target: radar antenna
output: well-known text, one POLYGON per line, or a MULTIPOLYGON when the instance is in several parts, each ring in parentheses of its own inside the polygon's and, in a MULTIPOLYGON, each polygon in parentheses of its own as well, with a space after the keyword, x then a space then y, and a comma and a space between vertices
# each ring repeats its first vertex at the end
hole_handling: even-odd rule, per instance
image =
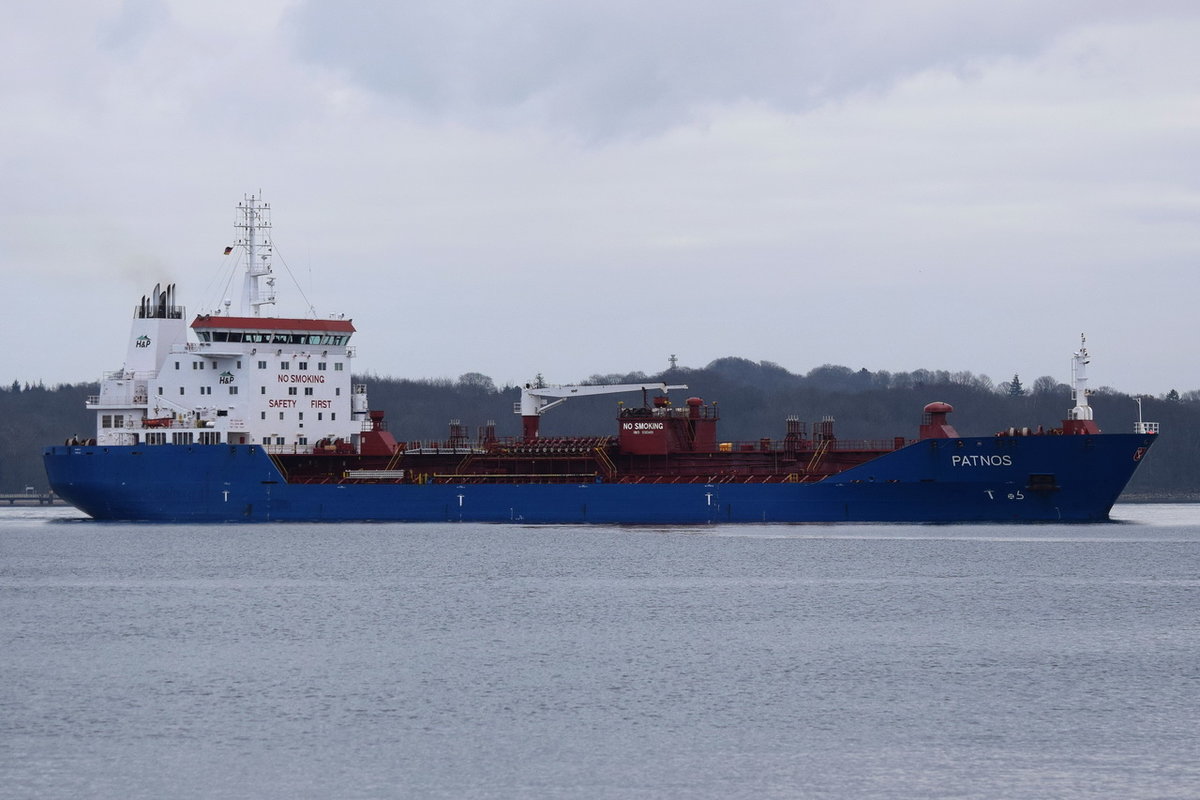
POLYGON ((273 247, 270 236, 270 204, 261 202, 261 196, 247 195, 242 203, 238 204, 238 218, 234 225, 241 233, 236 245, 246 251, 246 270, 242 299, 242 311, 256 317, 262 316, 262 307, 275 304, 275 277, 272 271, 271 262, 273 247))

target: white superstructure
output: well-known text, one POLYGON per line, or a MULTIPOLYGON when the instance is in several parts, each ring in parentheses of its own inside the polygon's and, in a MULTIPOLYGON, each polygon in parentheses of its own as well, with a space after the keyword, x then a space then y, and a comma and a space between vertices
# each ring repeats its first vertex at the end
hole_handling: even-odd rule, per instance
POLYGON ((269 206, 250 195, 239 206, 238 243, 225 251, 244 253, 246 272, 241 316, 230 316, 228 300, 223 311, 197 316, 188 326, 183 306, 176 304, 174 285, 158 286, 136 306, 124 367, 103 377, 99 395, 88 398, 88 408, 96 412, 97 445, 162 445, 259 444, 290 452, 354 444, 367 423, 365 387, 351 385, 353 323, 342 318, 312 319, 261 316, 263 307, 275 303, 274 280, 270 267, 269 206))

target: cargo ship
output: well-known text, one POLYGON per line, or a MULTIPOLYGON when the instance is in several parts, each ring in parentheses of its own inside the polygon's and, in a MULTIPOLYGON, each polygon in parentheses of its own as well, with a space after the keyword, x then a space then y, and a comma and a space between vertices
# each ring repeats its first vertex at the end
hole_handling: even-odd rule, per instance
POLYGON ((249 195, 237 206, 236 243, 224 250, 244 266, 240 308, 232 314, 232 299, 188 322, 173 285, 157 286, 135 306, 124 366, 102 377, 99 393, 86 401, 96 416, 96 436, 45 448, 44 462, 53 492, 95 519, 182 522, 353 521, 659 524, 727 523, 1103 521, 1159 433, 1157 424, 1139 421, 1131 433, 1101 433, 1088 401, 1086 340, 1072 356, 1073 403, 1058 429, 1010 429, 985 437, 960 437, 950 422, 951 405, 934 401, 924 406, 917 434, 870 441, 840 439, 830 417, 809 425, 794 416, 782 421, 781 432, 749 442, 721 441, 718 406, 668 383, 548 386, 539 381, 524 386, 513 410, 522 417, 519 437, 497 437, 495 423, 483 424, 474 436, 456 420, 441 441, 410 441, 389 431, 383 412, 370 409, 365 387, 352 380, 355 326, 349 318, 279 317, 267 313, 276 303, 269 204, 249 195), (541 416, 573 398, 603 394, 621 396, 609 434, 547 437, 540 432, 541 416))

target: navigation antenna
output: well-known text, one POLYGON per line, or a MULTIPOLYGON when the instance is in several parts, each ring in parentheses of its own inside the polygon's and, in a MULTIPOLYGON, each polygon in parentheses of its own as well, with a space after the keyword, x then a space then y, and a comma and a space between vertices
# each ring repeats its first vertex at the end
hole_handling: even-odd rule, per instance
POLYGON ((273 248, 270 236, 270 205, 254 195, 246 195, 243 202, 238 204, 239 215, 234 225, 241 233, 236 245, 246 250, 247 259, 242 300, 242 310, 256 317, 261 316, 261 307, 275 304, 275 278, 272 272, 271 261, 273 248))
POLYGON ((1142 411, 1142 404, 1143 396, 1139 396, 1133 397, 1138 407, 1138 418, 1135 424, 1135 433, 1142 434, 1158 434, 1160 429, 1159 423, 1155 422, 1147 422, 1143 420, 1142 411))

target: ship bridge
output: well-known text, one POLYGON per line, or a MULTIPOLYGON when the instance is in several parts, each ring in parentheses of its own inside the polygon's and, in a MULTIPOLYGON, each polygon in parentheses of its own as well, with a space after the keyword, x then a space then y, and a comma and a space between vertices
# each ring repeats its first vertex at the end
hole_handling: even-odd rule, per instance
POLYGON ((351 320, 339 319, 318 320, 314 319, 223 316, 219 315, 200 315, 190 325, 201 343, 247 343, 256 345, 323 346, 346 346, 355 330, 351 320))

